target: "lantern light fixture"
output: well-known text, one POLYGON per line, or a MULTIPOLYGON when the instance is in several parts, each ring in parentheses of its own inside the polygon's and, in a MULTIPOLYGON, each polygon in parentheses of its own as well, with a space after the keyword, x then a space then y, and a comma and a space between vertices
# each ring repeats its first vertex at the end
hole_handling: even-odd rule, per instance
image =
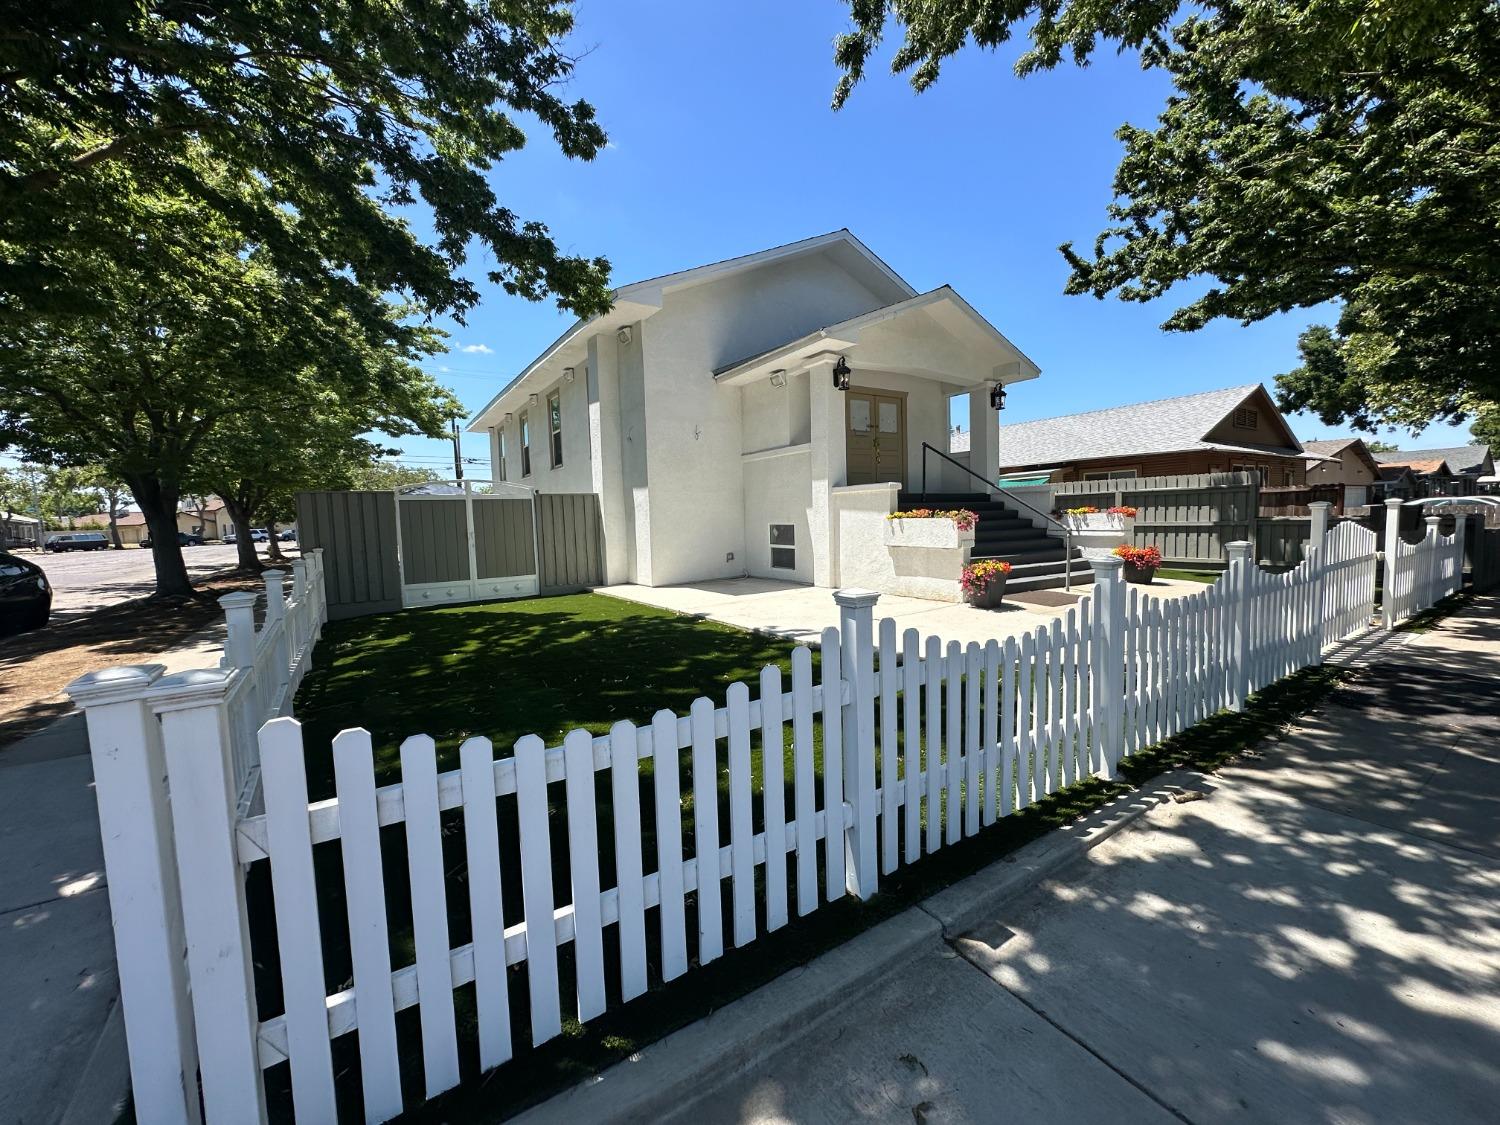
POLYGON ((1006 396, 1006 392, 1003 383, 997 383, 991 388, 990 395, 990 405, 997 413, 1003 410, 1006 396))
POLYGON ((851 370, 846 361, 845 357, 841 355, 833 367, 832 376, 834 388, 840 391, 848 391, 850 384, 851 370))
POLYGON ((574 382, 575 376, 575 368, 570 366, 563 368, 563 378, 565 382, 570 383, 574 382))
POLYGON ((787 381, 785 369, 776 369, 771 372, 769 380, 772 386, 780 388, 785 386, 787 381))

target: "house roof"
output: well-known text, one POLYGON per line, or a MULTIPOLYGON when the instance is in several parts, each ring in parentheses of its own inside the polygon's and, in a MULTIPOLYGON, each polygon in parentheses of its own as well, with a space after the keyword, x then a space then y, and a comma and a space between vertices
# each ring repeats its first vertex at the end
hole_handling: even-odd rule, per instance
POLYGON ((1452 475, 1452 470, 1444 458, 1421 458, 1420 459, 1382 460, 1380 463, 1383 468, 1406 468, 1416 475, 1444 474, 1452 475))
POLYGON ((1306 454, 1309 470, 1318 462, 1337 461, 1342 453, 1351 449, 1372 473, 1378 474, 1378 464, 1362 439, 1357 437, 1302 441, 1302 446, 1306 454))
POLYGON ((1386 481, 1398 480, 1402 477, 1412 475, 1409 466, 1402 464, 1381 464, 1379 468, 1379 475, 1381 480, 1386 481))
POLYGON ((807 254, 828 252, 865 267, 872 278, 885 287, 890 298, 903 299, 915 296, 917 291, 846 228, 825 234, 623 285, 612 292, 613 307, 606 315, 577 320, 512 379, 486 405, 474 414, 466 428, 468 432, 481 432, 492 423, 485 416, 535 373, 582 363, 587 339, 596 332, 614 330, 647 318, 660 309, 666 293, 717 280, 774 262, 807 254))
POLYGON ((1362 439, 1357 438, 1339 438, 1337 439, 1315 440, 1305 440, 1301 442, 1303 448, 1305 452, 1334 456, 1362 439))
MULTIPOLYGON (((1388 464, 1414 464, 1419 462, 1446 461, 1452 472, 1458 473, 1481 472, 1490 452, 1487 444, 1476 444, 1467 446, 1440 448, 1425 450, 1402 450, 1379 452, 1374 455, 1377 461, 1388 464)), ((1420 472, 1427 470, 1414 470, 1420 472)))
POLYGON ((1065 463, 1114 457, 1202 450, 1206 449, 1274 456, 1294 456, 1302 453, 1302 447, 1287 429, 1288 445, 1274 446, 1208 440, 1207 435, 1237 407, 1264 390, 1256 383, 1028 422, 1000 426, 1001 468, 1065 463))
POLYGON ((947 318, 943 329, 956 335, 961 332, 988 348, 1000 348, 998 357, 993 351, 987 352, 988 358, 1001 358, 1015 373, 1011 378, 1003 378, 998 371, 980 370, 963 373, 972 381, 981 383, 995 377, 1007 382, 1036 377, 1041 370, 950 286, 945 286, 901 300, 820 328, 753 355, 736 360, 715 370, 713 376, 719 382, 741 382, 767 373, 771 362, 790 364, 807 355, 831 348, 840 349, 857 344, 863 331, 874 326, 919 314, 924 310, 942 311, 947 318))

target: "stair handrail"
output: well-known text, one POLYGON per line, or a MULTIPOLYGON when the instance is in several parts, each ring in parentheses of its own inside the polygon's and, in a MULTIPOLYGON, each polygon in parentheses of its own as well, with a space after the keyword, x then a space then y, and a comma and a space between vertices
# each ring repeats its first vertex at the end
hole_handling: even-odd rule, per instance
POLYGON ((931 452, 978 480, 985 485, 986 492, 996 492, 1038 516, 1062 532, 1065 542, 1065 591, 1071 592, 1072 549, 1072 529, 1051 515, 1040 510, 984 477, 950 455, 923 441, 922 446, 922 499, 925 504, 927 497, 927 454, 931 452))

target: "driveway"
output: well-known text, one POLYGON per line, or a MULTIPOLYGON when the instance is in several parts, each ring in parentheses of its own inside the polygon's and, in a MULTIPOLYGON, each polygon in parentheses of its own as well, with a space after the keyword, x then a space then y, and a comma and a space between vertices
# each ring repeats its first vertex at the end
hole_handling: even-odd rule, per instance
POLYGON ((1408 636, 1362 668, 1317 715, 1254 759, 1195 783, 1202 799, 1159 805, 1066 870, 999 908, 972 930, 938 939, 864 995, 681 1113, 698 1125, 720 1122, 1216 1122, 1494 1122, 1500 1099, 1500 598, 1491 597, 1427 635, 1408 636))
MULTIPOLYGON (((27 555, 43 567, 54 588, 53 621, 70 620, 98 608, 151 594, 154 588, 153 552, 149 549, 127 548, 120 551, 115 550, 27 555)), ((189 576, 195 579, 237 565, 237 549, 230 544, 182 548, 189 576)), ((264 556, 266 544, 257 544, 259 552, 264 556)), ((295 554, 295 544, 283 544, 283 551, 290 547, 295 554)))
MULTIPOLYGON (((599 588, 595 592, 702 617, 722 623, 805 642, 817 642, 824 628, 838 624, 838 609, 831 589, 761 578, 737 578, 662 587, 623 585, 599 588)), ((1007 594, 1003 605, 995 610, 979 610, 964 604, 882 594, 874 610, 875 619, 894 617, 899 632, 916 627, 923 637, 934 636, 967 644, 1020 635, 1065 614, 1093 585, 1083 582, 1069 594, 1059 589, 1007 594)), ((1163 598, 1182 597, 1208 588, 1201 582, 1157 578, 1150 587, 1138 587, 1151 596, 1163 598)))

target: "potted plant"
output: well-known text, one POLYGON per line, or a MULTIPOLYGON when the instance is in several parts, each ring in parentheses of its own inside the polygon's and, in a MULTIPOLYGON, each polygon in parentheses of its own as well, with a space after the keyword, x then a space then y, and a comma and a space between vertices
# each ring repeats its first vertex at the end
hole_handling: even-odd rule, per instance
POLYGON ((919 508, 887 514, 884 540, 887 546, 952 548, 973 543, 977 517, 977 513, 967 509, 939 510, 919 508))
POLYGON ((993 609, 1001 604, 1011 563, 993 559, 971 562, 963 568, 960 581, 967 603, 977 608, 993 609))
POLYGON ((1062 521, 1071 532, 1074 545, 1080 549, 1085 557, 1106 557, 1115 547, 1130 542, 1133 532, 1133 522, 1138 510, 1128 506, 1117 506, 1102 510, 1091 505, 1063 510, 1062 521))
POLYGON ((1153 546, 1137 547, 1122 544, 1114 549, 1114 554, 1124 560, 1124 577, 1127 582, 1142 584, 1151 584, 1157 571, 1162 563, 1162 556, 1159 550, 1153 546))

